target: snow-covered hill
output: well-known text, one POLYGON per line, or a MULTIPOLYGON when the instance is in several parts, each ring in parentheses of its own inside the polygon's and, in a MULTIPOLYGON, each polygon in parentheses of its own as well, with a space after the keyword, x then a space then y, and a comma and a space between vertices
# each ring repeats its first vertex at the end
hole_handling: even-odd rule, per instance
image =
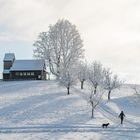
POLYGON ((133 91, 129 85, 125 85, 119 90, 114 91, 111 96, 112 100, 108 102, 106 94, 104 95, 103 100, 100 104, 95 111, 95 118, 91 120, 91 109, 86 99, 86 90, 81 90, 78 86, 73 88, 70 95, 66 95, 66 89, 62 87, 55 81, 15 81, 11 82, 0 82, 0 139, 5 140, 70 140, 105 140, 103 139, 112 140, 140 140, 140 105, 135 104, 133 95, 133 91), (123 127, 120 122, 118 115, 122 109, 126 116, 123 127), (106 122, 110 122, 110 126, 106 129, 101 128, 101 124, 106 122))

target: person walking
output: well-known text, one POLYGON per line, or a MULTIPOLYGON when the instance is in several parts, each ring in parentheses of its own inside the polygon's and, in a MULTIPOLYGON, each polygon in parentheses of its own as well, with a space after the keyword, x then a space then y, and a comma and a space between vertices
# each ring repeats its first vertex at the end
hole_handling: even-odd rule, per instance
POLYGON ((123 124, 123 122, 125 115, 123 111, 121 111, 120 115, 119 113, 119 117, 121 120, 121 124, 123 124))

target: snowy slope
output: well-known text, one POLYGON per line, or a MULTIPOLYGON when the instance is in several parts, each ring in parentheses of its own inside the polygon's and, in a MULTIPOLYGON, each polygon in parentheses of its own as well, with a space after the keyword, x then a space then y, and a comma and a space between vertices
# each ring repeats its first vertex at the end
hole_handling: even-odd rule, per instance
POLYGON ((0 82, 0 139, 5 140, 70 140, 105 140, 103 139, 112 140, 140 140, 140 112, 139 105, 135 104, 133 100, 133 92, 129 85, 125 85, 119 90, 114 91, 112 94, 112 100, 108 102, 105 94, 101 103, 95 111, 95 118, 91 120, 91 109, 86 99, 86 94, 87 90, 80 90, 78 86, 73 88, 70 95, 66 95, 66 89, 62 87, 55 81, 16 81, 12 82, 0 82), (125 121, 123 126, 120 125, 120 121, 118 115, 122 109, 126 115, 125 121), (101 129, 101 124, 108 122, 111 124, 107 129, 101 129))

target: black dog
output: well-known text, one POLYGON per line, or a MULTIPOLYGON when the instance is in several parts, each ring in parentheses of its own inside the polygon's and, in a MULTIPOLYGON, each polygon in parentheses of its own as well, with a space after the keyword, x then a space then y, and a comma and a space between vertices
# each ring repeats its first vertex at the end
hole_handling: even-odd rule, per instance
POLYGON ((106 127, 107 128, 109 124, 110 123, 105 123, 107 124, 102 124, 102 128, 106 127))

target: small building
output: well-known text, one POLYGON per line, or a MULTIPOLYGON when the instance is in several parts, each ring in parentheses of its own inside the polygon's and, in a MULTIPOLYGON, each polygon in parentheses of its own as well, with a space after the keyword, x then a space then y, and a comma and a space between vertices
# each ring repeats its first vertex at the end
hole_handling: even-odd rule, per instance
POLYGON ((4 80, 45 80, 46 78, 46 73, 47 75, 46 69, 45 60, 41 59, 27 60, 16 60, 15 57, 14 53, 6 53, 4 57, 3 64, 4 62, 3 79, 4 80))

